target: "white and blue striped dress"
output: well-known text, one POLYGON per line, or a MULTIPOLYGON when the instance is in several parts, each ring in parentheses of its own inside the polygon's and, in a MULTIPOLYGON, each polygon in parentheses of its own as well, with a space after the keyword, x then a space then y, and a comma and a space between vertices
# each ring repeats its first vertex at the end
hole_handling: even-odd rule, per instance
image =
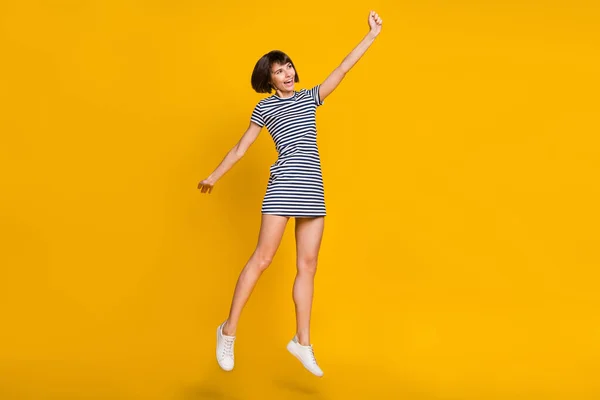
POLYGON ((290 98, 283 98, 273 95, 259 101, 251 116, 251 120, 262 127, 266 126, 275 144, 279 159, 270 167, 270 175, 262 205, 262 213, 292 217, 317 217, 326 215, 322 174, 319 151, 317 145, 316 112, 317 107, 323 104, 319 96, 319 85, 310 89, 297 90, 290 98))

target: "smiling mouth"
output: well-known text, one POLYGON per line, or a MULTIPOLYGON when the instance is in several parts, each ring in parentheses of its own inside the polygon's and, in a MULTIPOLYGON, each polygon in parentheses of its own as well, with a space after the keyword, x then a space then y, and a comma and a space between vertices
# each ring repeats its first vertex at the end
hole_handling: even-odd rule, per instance
POLYGON ((286 85, 289 85, 293 83, 293 79, 291 79, 284 81, 285 86, 286 85))

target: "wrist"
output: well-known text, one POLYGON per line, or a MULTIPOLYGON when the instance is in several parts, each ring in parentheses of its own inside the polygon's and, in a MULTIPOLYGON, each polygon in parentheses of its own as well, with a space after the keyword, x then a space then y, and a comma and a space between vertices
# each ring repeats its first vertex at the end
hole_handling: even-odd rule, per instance
POLYGON ((210 185, 214 185, 216 184, 217 180, 213 175, 210 175, 206 180, 210 185))
POLYGON ((378 33, 377 33, 372 30, 371 30, 367 33, 366 37, 370 40, 375 40, 375 39, 378 35, 378 33))

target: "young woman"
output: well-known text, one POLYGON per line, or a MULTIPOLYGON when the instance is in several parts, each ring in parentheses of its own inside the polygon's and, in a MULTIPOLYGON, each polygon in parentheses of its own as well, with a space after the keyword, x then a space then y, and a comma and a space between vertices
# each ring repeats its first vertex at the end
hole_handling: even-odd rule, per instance
POLYGON ((279 51, 271 51, 257 61, 250 82, 257 93, 276 93, 259 101, 252 113, 249 127, 238 142, 209 177, 201 181, 198 186, 202 193, 211 193, 214 185, 244 154, 257 137, 263 126, 266 126, 275 143, 279 158, 270 168, 270 175, 262 205, 262 217, 257 246, 238 278, 228 318, 218 326, 216 353, 218 363, 223 370, 230 371, 234 366, 234 344, 237 325, 243 308, 247 302, 260 276, 270 264, 278 248, 289 218, 295 218, 295 233, 297 257, 297 273, 293 287, 293 298, 296 314, 296 334, 286 347, 313 375, 322 376, 323 372, 316 361, 309 336, 315 274, 326 212, 315 119, 316 109, 334 90, 371 45, 381 31, 382 21, 376 12, 370 12, 368 17, 369 31, 363 39, 341 63, 321 84, 309 89, 295 90, 295 83, 299 82, 298 74, 292 61, 287 55, 279 51))

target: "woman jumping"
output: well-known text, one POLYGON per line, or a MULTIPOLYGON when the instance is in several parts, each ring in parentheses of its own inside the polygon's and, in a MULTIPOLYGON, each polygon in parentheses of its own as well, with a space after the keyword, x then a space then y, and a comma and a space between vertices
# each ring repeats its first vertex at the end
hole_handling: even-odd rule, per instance
POLYGON ((318 256, 324 229, 324 218, 326 213, 320 157, 317 145, 316 110, 334 90, 371 45, 381 31, 382 21, 376 12, 370 12, 368 18, 369 32, 332 73, 320 84, 309 89, 294 90, 299 78, 294 63, 284 52, 271 51, 259 59, 252 73, 251 84, 257 93, 276 93, 259 101, 251 114, 249 127, 238 142, 209 177, 201 181, 198 186, 202 193, 211 193, 216 182, 240 160, 265 126, 273 139, 278 155, 276 162, 270 168, 270 174, 262 206, 262 217, 257 246, 242 271, 237 281, 228 317, 217 329, 216 357, 219 365, 223 370, 230 371, 234 366, 234 345, 236 330, 241 313, 261 275, 270 264, 279 246, 289 218, 295 218, 295 234, 297 258, 297 273, 293 287, 293 297, 296 315, 296 334, 287 346, 288 351, 298 359, 309 372, 322 377, 323 372, 317 363, 310 340, 310 321, 318 256))

